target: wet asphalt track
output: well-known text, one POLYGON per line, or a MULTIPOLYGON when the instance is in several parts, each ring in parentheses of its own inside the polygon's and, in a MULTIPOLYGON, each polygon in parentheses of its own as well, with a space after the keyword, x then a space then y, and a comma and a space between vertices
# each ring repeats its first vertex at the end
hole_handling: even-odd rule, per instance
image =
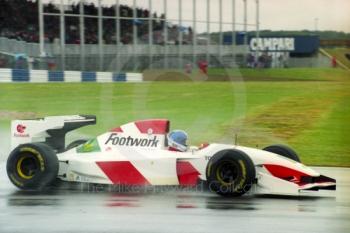
POLYGON ((4 161, 0 164, 0 232, 109 232, 201 232, 269 232, 314 232, 321 233, 350 232, 350 169, 340 168, 315 168, 326 175, 337 178, 338 188, 337 192, 327 191, 317 192, 294 198, 285 198, 273 196, 249 196, 233 199, 222 198, 210 193, 181 190, 175 190, 141 193, 122 193, 99 190, 95 187, 84 187, 84 192, 79 185, 73 190, 63 188, 47 193, 40 194, 19 192, 9 182, 6 175, 4 161))
POLYGON ((8 180, 5 169, 5 161, 8 154, 9 142, 0 132, 1 139, 0 170, 0 233, 7 232, 39 232, 80 232, 84 233, 97 232, 148 232, 152 233, 161 232, 167 233, 178 232, 218 233, 225 232, 263 232, 270 233, 274 232, 285 233, 291 232, 340 233, 350 233, 350 168, 314 168, 324 174, 337 179, 337 191, 312 192, 300 197, 256 196, 248 196, 232 199, 223 198, 211 193, 181 190, 157 190, 157 192, 130 192, 126 193, 106 190, 102 190, 98 187, 77 186, 72 189, 62 187, 47 193, 27 193, 18 191, 8 180))

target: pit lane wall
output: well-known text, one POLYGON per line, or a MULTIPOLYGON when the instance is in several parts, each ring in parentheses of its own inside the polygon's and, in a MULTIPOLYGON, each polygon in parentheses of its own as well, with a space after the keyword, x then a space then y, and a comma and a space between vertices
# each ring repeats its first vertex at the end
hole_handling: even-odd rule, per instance
POLYGON ((123 73, 101 72, 91 72, 69 71, 59 71, 37 70, 11 69, 0 69, 0 83, 23 82, 35 83, 58 82, 97 82, 101 83, 116 82, 143 82, 143 74, 139 73, 123 73))

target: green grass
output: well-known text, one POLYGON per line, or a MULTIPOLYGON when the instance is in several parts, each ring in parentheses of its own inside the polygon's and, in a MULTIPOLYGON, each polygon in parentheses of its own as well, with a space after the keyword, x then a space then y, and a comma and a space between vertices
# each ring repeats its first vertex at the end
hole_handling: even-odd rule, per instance
POLYGON ((343 70, 339 69, 325 68, 289 68, 285 69, 281 68, 280 69, 276 68, 277 69, 262 69, 258 70, 252 69, 211 69, 209 72, 210 75, 225 75, 237 77, 250 78, 266 78, 277 81, 338 81, 342 81, 346 76, 350 79, 348 71, 343 70))
MULTIPOLYGON (((350 78, 349 73, 339 69, 292 69, 278 70, 242 70, 241 73, 255 77, 269 75, 278 81, 222 82, 154 82, 135 84, 122 83, 106 84, 83 83, 71 84, 0 84, 0 126, 9 125, 10 120, 16 118, 38 117, 48 115, 87 114, 95 114, 98 118, 97 126, 91 126, 81 129, 81 133, 93 136, 124 123, 138 119, 157 118, 168 118, 172 121, 172 129, 179 128, 187 130, 192 144, 197 144, 203 142, 214 142, 233 143, 234 134, 238 134, 238 144, 261 147, 274 143, 283 143, 291 145, 300 153, 302 159, 306 164, 317 165, 350 166, 350 78), (280 82, 283 78, 292 80, 280 82)), ((239 72, 232 70, 226 71, 232 75, 239 72)), ((220 70, 210 70, 217 76, 220 70)))

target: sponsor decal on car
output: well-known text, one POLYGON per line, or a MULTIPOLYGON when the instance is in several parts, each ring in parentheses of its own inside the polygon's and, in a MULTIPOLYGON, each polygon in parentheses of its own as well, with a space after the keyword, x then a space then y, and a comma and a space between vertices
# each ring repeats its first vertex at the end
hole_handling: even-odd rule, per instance
POLYGON ((97 152, 101 151, 100 147, 98 143, 97 139, 92 139, 90 140, 84 144, 83 144, 76 149, 78 153, 82 153, 97 152))
POLYGON ((29 137, 30 135, 25 133, 26 127, 25 125, 19 124, 16 127, 16 132, 14 133, 14 137, 29 137))
POLYGON ((127 146, 146 147, 158 147, 159 141, 157 138, 157 136, 155 136, 151 139, 145 138, 135 138, 131 136, 126 137, 120 136, 116 133, 112 133, 107 140, 106 139, 105 145, 112 145, 127 146))
POLYGON ((20 124, 18 125, 17 125, 16 129, 18 133, 24 133, 24 132, 26 128, 26 126, 20 124))

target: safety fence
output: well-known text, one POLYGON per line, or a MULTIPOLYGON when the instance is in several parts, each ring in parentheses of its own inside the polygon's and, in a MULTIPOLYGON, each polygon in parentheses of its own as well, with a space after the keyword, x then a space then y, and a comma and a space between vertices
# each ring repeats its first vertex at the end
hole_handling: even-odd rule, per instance
POLYGON ((58 71, 38 70, 16 69, 0 69, 0 83, 21 82, 41 83, 52 82, 97 82, 101 83, 110 82, 143 82, 143 74, 139 73, 123 73, 101 72, 90 72, 68 71, 58 71))
POLYGON ((29 43, 22 41, 0 37, 0 64, 3 63, 2 68, 38 69, 43 70, 54 68, 56 70, 89 71, 114 72, 119 72, 136 71, 148 69, 183 69, 187 63, 191 63, 194 67, 200 62, 204 60, 208 62, 209 66, 218 68, 223 67, 227 67, 244 66, 245 60, 245 55, 249 53, 249 47, 244 45, 220 45, 216 44, 204 45, 163 45, 131 44, 121 45, 104 44, 102 47, 102 53, 99 53, 99 45, 95 44, 88 44, 84 45, 84 53, 82 53, 82 47, 77 44, 66 44, 62 51, 59 43, 45 43, 45 54, 40 55, 39 43, 29 43))

